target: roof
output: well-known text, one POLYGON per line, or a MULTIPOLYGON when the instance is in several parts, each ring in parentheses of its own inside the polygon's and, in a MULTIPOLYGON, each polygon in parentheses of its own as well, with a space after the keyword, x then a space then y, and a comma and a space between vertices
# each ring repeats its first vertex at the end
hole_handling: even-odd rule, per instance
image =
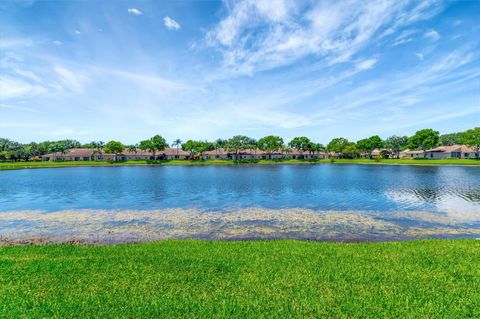
POLYGON ((453 152, 457 152, 468 153, 473 152, 475 151, 471 148, 465 145, 452 145, 450 146, 440 146, 426 151, 429 152, 444 152, 448 153, 453 152))
POLYGON ((407 150, 401 153, 408 154, 422 154, 425 152, 422 150, 407 150))

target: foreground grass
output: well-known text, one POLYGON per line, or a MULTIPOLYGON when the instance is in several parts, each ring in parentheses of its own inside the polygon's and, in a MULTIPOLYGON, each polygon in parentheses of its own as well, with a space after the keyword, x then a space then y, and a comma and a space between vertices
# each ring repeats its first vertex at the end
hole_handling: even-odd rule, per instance
POLYGON ((480 160, 468 159, 383 159, 379 160, 367 159, 336 159, 332 161, 328 159, 307 160, 289 159, 284 160, 257 160, 253 161, 213 160, 173 160, 157 161, 135 160, 115 162, 109 161, 86 161, 32 162, 0 162, 0 170, 16 169, 37 168, 71 167, 82 166, 123 166, 146 165, 179 165, 183 166, 198 165, 227 165, 250 164, 272 165, 277 164, 311 164, 320 163, 343 164, 372 164, 395 165, 445 165, 480 166, 480 160))
POLYGON ((439 241, 435 240, 405 242, 349 244, 288 241, 213 242, 188 240, 112 246, 73 246, 63 245, 7 247, 0 248, 0 318, 81 318, 85 317, 96 318, 205 318, 220 317, 243 318, 480 318, 480 241, 470 240, 439 241))

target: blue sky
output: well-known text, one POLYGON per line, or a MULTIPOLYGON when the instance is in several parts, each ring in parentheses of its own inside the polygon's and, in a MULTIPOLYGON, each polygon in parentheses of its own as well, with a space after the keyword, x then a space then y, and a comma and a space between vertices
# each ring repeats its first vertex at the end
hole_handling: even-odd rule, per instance
POLYGON ((177 138, 213 139, 241 134, 257 137, 273 134, 288 138, 304 135, 325 144, 333 137, 344 136, 353 141, 376 134, 384 138, 394 134, 411 134, 421 128, 434 128, 443 133, 465 130, 480 124, 480 1, 293 1, 289 0, 197 1, 8 1, 0 3, 0 136, 23 142, 69 138, 83 141, 116 139, 130 144, 159 133, 171 141, 177 138))

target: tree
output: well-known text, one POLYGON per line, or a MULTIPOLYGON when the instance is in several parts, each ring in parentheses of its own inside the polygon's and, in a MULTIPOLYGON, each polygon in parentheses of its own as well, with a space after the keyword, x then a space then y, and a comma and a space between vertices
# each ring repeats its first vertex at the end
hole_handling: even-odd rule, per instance
POLYGON ((298 150, 302 153, 308 150, 310 147, 311 142, 309 138, 303 136, 301 137, 296 137, 291 140, 288 144, 291 148, 294 148, 298 150))
POLYGON ((346 138, 343 138, 339 137, 341 138, 335 138, 330 141, 327 146, 327 149, 329 152, 342 153, 343 150, 345 146, 346 146, 350 143, 349 142, 346 138))
POLYGON ((213 143, 214 145, 214 150, 216 151, 216 155, 218 155, 218 150, 226 148, 228 141, 224 139, 218 139, 213 143))
POLYGON ((257 145, 260 150, 266 151, 269 155, 270 158, 272 153, 277 150, 281 150, 283 148, 284 142, 282 138, 278 136, 269 135, 258 140, 257 145))
MULTIPOLYGON (((167 146, 168 148, 168 144, 165 139, 161 136, 157 134, 151 138, 151 142, 154 149, 154 151, 163 151, 167 146)), ((155 156, 154 154, 154 158, 155 160, 155 156)))
POLYGON ((156 159, 156 152, 164 150, 168 145, 166 141, 163 137, 159 135, 156 135, 151 138, 147 140, 140 141, 139 146, 140 150, 147 150, 151 152, 152 152, 153 158, 155 161, 156 159))
POLYGON ((349 158, 354 158, 358 157, 359 153, 358 149, 355 143, 353 142, 348 142, 343 148, 341 153, 345 156, 349 158))
POLYGON ((424 153, 424 157, 426 157, 425 151, 434 147, 439 144, 439 132, 432 129, 424 129, 418 131, 412 136, 408 140, 407 144, 409 148, 414 149, 421 149, 424 153))
POLYGON ((183 150, 190 153, 190 159, 195 159, 196 155, 200 153, 202 150, 202 142, 192 140, 188 140, 188 141, 182 144, 182 150, 183 150))
POLYGON ((323 153, 326 149, 324 145, 320 143, 316 143, 316 150, 317 154, 321 154, 319 153, 322 152, 323 150, 323 153))
POLYGON ((125 148, 125 147, 121 142, 112 140, 107 143, 105 147, 105 152, 110 153, 114 153, 115 155, 115 161, 118 161, 118 156, 125 148))
POLYGON ((48 147, 48 152, 52 154, 52 158, 54 162, 56 159, 56 154, 59 150, 59 144, 57 143, 50 143, 48 147))
POLYGON ((407 147, 408 137, 406 136, 401 136, 393 135, 386 139, 385 144, 386 147, 391 149, 396 155, 397 158, 401 157, 400 156, 400 151, 401 151, 407 147))
POLYGON ((179 146, 180 148, 182 144, 182 140, 180 139, 176 139, 172 144, 173 147, 176 147, 177 151, 177 156, 179 153, 179 146))
POLYGON ((369 153, 368 154, 370 159, 372 156, 372 151, 375 149, 383 147, 384 144, 382 140, 378 135, 375 135, 368 138, 357 141, 356 145, 357 145, 358 150, 369 153))
POLYGON ((151 140, 143 140, 139 142, 139 149, 141 149, 143 151, 149 151, 153 150, 153 144, 152 146, 151 140))
POLYGON ((238 155, 240 150, 244 150, 252 148, 256 148, 256 141, 253 139, 249 137, 240 135, 238 135, 231 138, 227 141, 226 146, 227 149, 235 152, 235 159, 238 159, 238 155))
POLYGON ((69 151, 71 144, 67 141, 60 141, 56 143, 57 145, 57 150, 63 155, 64 155, 69 151))
POLYGON ((7 160, 9 154, 8 151, 4 150, 1 150, 0 153, 0 161, 1 159, 3 163, 4 162, 7 160))
POLYGON ((131 144, 131 145, 126 146, 126 149, 129 151, 127 152, 134 153, 136 157, 138 150, 138 146, 136 143, 135 145, 131 144))
POLYGON ((439 137, 441 145, 446 146, 448 146, 462 144, 463 136, 464 136, 464 132, 458 132, 456 133, 444 134, 439 137))
POLYGON ((477 159, 480 159, 480 127, 476 127, 476 128, 471 129, 464 132, 461 141, 462 144, 465 144, 471 147, 475 150, 477 159))

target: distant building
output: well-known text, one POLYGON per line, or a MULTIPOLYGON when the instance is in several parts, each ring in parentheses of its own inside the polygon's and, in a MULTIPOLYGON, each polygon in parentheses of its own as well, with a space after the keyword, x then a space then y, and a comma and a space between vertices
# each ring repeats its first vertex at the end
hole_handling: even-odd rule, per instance
POLYGON ((422 158, 426 157, 424 155, 425 152, 421 150, 410 150, 408 149, 401 152, 400 153, 400 158, 422 158))
MULTIPOLYGON (((268 153, 260 150, 242 150, 237 153, 223 149, 216 149, 218 150, 207 151, 201 154, 196 155, 195 159, 229 159, 248 160, 271 159, 323 159, 328 158, 328 154, 324 152, 304 152, 294 149, 287 151, 280 150, 268 153)), ((117 155, 104 152, 96 149, 84 148, 73 148, 63 153, 59 152, 46 154, 42 156, 42 161, 90 161, 113 160, 125 161, 126 160, 154 160, 153 152, 140 150, 132 151, 125 150, 117 155)), ((155 153, 155 158, 159 160, 168 160, 179 159, 183 160, 190 159, 191 153, 175 148, 167 148, 155 153)))
POLYGON ((457 158, 462 159, 475 158, 476 156, 475 151, 471 148, 465 145, 453 145, 451 146, 441 146, 424 151, 420 150, 406 150, 401 152, 400 155, 401 158, 425 158, 436 159, 457 158))
POLYGON ((476 154, 473 149, 465 145, 453 145, 451 146, 442 146, 431 149, 426 151, 426 158, 442 159, 449 158, 457 158, 462 159, 475 158, 476 154))

